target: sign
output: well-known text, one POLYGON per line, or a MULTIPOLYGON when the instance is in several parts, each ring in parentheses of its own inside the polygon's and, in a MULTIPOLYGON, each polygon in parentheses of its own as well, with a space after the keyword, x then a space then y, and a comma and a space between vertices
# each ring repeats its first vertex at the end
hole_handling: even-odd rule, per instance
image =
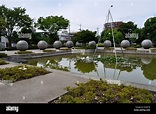
POLYGON ((23 33, 21 34, 19 34, 19 38, 26 38, 31 39, 31 33, 24 33, 26 34, 23 33))
POLYGON ((125 38, 134 38, 138 39, 138 33, 130 33, 132 34, 128 33, 126 35, 125 33, 125 38))

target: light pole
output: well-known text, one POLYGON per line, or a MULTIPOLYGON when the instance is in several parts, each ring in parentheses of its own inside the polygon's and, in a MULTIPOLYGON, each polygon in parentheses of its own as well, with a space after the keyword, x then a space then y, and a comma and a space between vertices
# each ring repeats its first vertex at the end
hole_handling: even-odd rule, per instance
MULTIPOLYGON (((111 23, 110 21, 111 25, 111 28, 113 40, 114 50, 116 61, 117 64, 117 58, 116 49, 114 36, 113 25, 113 20, 110 10, 110 9, 109 7, 108 14, 107 23, 109 20, 109 15, 111 19, 111 23)), ((113 7, 113 5, 110 6, 113 7)))

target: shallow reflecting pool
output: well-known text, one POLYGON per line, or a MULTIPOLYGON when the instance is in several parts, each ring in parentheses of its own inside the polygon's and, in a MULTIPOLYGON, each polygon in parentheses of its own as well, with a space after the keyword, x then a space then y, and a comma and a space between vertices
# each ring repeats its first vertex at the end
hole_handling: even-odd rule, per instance
POLYGON ((125 56, 123 57, 127 60, 125 61, 119 62, 116 64, 113 62, 111 62, 111 59, 104 61, 100 61, 93 59, 95 58, 99 58, 108 56, 109 57, 113 56, 115 55, 96 54, 97 55, 89 54, 74 54, 70 55, 66 55, 56 56, 52 57, 29 60, 28 63, 29 64, 37 66, 41 66, 46 67, 63 70, 67 71, 72 72, 83 74, 99 78, 104 78, 132 82, 143 84, 152 85, 156 86, 156 57, 150 56, 141 56, 143 55, 137 56, 125 56))

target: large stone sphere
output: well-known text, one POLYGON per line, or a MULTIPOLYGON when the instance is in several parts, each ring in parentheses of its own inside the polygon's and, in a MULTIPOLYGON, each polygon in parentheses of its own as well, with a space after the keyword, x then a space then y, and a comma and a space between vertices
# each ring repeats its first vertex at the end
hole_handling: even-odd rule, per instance
POLYGON ((126 48, 130 46, 130 42, 127 40, 123 40, 120 45, 121 47, 126 48))
POLYGON ((96 42, 94 41, 90 41, 88 45, 90 46, 88 47, 96 47, 96 42))
POLYGON ((37 47, 41 50, 45 50, 46 49, 48 45, 46 41, 42 40, 38 42, 37 47))
POLYGON ((66 45, 68 48, 72 48, 73 46, 73 42, 72 41, 68 41, 67 40, 66 45))
POLYGON ((153 45, 152 46, 152 41, 148 39, 144 39, 146 40, 143 40, 141 44, 144 49, 148 49, 152 47, 153 45))
POLYGON ((57 49, 60 49, 62 46, 62 42, 60 41, 56 41, 53 43, 53 47, 57 49))
POLYGON ((23 51, 27 50, 28 48, 28 44, 25 40, 21 40, 17 42, 16 47, 18 50, 23 51))
POLYGON ((105 40, 104 43, 104 47, 111 47, 112 45, 111 41, 109 40, 105 40))
POLYGON ((77 41, 75 45, 78 47, 81 47, 82 45, 82 43, 80 43, 77 41))

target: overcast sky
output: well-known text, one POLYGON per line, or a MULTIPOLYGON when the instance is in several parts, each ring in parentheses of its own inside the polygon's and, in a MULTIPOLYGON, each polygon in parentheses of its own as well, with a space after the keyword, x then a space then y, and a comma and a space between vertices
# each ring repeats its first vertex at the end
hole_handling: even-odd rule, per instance
POLYGON ((121 21, 125 22, 132 21, 136 24, 137 24, 139 28, 143 27, 143 25, 147 18, 151 17, 156 16, 156 0, 0 0, 0 5, 4 5, 9 8, 17 7, 21 7, 26 8, 26 12, 30 17, 35 19, 36 21, 40 16, 44 17, 52 15, 55 16, 62 16, 70 21, 70 27, 71 31, 77 31, 80 29, 80 25, 81 25, 81 29, 87 29, 95 31, 98 27, 100 33, 103 29, 103 25, 105 22, 109 7, 113 18, 113 21, 121 21), (109 6, 113 5, 113 7, 109 6))

